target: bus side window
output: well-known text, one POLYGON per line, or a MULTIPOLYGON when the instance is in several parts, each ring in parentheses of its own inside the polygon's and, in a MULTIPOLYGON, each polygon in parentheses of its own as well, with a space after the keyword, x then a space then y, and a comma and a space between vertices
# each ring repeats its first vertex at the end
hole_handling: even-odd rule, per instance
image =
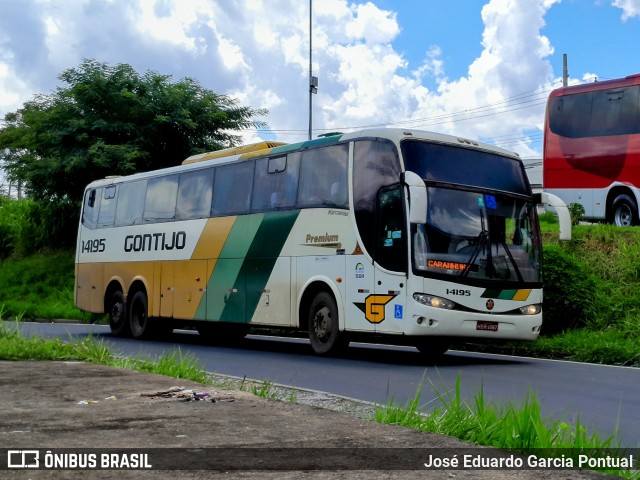
POLYGON ((212 167, 207 169, 193 171, 180 174, 178 190, 178 195, 176 211, 176 219, 180 220, 209 217, 210 213, 212 197, 214 170, 212 167))
POLYGON ((253 179, 254 167, 255 161, 248 161, 240 163, 221 166, 216 168, 214 184, 212 212, 212 216, 219 216, 249 213, 253 179))
POLYGON ((269 158, 265 158, 256 160, 256 164, 253 196, 252 200, 251 211, 277 210, 294 206, 297 189, 298 176, 299 154, 295 153, 287 156, 282 156, 269 158))
POLYGON ((144 205, 144 218, 145 222, 160 222, 169 221, 175 219, 178 185, 178 175, 171 175, 169 176, 152 178, 148 180, 146 192, 146 199, 144 205))
POLYGON ((589 130, 592 136, 634 134, 639 132, 638 115, 638 102, 640 86, 631 86, 631 87, 595 92, 594 91, 589 130))
POLYGON ((113 225, 115 217, 115 213, 117 201, 117 185, 111 185, 104 188, 102 199, 100 203, 100 210, 98 216, 98 227, 109 227, 113 225))
POLYGON ((300 186, 298 196, 298 207, 309 207, 328 206, 342 208, 348 208, 347 182, 348 144, 341 144, 303 151, 301 158, 300 186))
POLYGON ((592 106, 592 92, 582 94, 570 95, 555 98, 551 100, 550 123, 550 128, 559 135, 570 138, 581 138, 589 135, 589 128, 592 106))
POLYGON ((87 191, 82 216, 82 224, 88 228, 93 229, 97 228, 98 219, 98 215, 100 207, 100 201, 102 192, 102 188, 98 188, 87 191))
POLYGON ((145 179, 133 182, 129 182, 121 184, 118 194, 118 200, 115 215, 115 226, 124 226, 142 223, 145 195, 147 182, 145 179))

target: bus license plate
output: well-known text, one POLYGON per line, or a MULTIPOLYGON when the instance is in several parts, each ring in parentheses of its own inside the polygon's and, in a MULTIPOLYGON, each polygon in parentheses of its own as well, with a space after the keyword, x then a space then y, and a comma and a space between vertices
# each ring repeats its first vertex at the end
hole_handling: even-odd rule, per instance
POLYGON ((498 322, 482 321, 477 321, 476 328, 476 330, 485 331, 489 331, 494 332, 498 331, 498 322))

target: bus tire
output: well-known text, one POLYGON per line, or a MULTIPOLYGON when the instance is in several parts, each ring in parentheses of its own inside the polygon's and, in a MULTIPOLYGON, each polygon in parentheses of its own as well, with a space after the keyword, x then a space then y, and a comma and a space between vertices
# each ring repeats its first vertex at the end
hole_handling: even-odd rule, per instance
POLYGON ((132 336, 137 339, 142 339, 150 336, 151 331, 150 320, 148 314, 148 302, 146 294, 142 291, 137 291, 133 296, 129 302, 129 322, 132 336))
POLYGON ((309 337, 313 351, 317 354, 321 355, 325 355, 335 351, 342 347, 346 346, 339 331, 339 322, 338 309, 335 300, 331 294, 324 292, 317 293, 310 305, 308 321, 309 331, 309 337))
POLYGON ((116 290, 111 295, 108 306, 109 325, 113 335, 117 337, 125 337, 131 334, 127 312, 127 308, 123 293, 122 291, 116 290))
POLYGON ((638 225, 638 211, 636 202, 628 194, 623 194, 616 197, 612 204, 612 216, 613 224, 617 226, 631 226, 638 225))
POLYGON ((431 337, 418 340, 415 344, 416 347, 425 359, 431 361, 437 360, 448 351, 451 346, 451 342, 446 338, 431 337))

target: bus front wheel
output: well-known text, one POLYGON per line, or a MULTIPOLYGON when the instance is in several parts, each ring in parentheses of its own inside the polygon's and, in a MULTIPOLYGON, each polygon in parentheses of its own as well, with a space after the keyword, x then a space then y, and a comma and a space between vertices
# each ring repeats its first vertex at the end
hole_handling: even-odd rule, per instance
POLYGON ((148 316, 148 303, 146 294, 142 291, 137 291, 130 300, 129 316, 131 333, 134 338, 141 339, 149 336, 151 330, 150 325, 150 320, 148 316))
POLYGON ((612 216, 614 225, 622 227, 625 226, 632 226, 638 224, 638 211, 636 203, 629 195, 624 194, 617 196, 612 205, 613 216, 612 216))
POLYGON ((130 335, 130 326, 128 320, 126 305, 123 293, 119 290, 113 292, 110 298, 108 307, 109 323, 112 334, 118 337, 122 337, 130 335))
POLYGON ((309 336, 312 348, 315 353, 321 355, 327 354, 347 345, 339 331, 339 319, 337 306, 333 296, 326 292, 320 292, 315 297, 310 306, 308 323, 309 327, 309 336))

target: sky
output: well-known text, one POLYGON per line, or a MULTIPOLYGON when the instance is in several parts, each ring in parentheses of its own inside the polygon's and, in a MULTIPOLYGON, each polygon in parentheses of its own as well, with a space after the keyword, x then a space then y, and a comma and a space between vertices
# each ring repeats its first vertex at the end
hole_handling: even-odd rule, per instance
POLYGON ((112 64, 127 63, 142 74, 149 70, 171 76, 176 81, 188 76, 204 87, 239 100, 240 105, 268 109, 266 131, 248 130, 242 133, 246 143, 269 138, 289 143, 307 140, 309 124, 309 64, 311 58, 313 75, 318 77, 318 92, 311 97, 313 137, 328 132, 383 126, 428 130, 481 140, 513 150, 525 158, 541 158, 545 101, 551 89, 562 86, 563 54, 568 56, 569 83, 580 83, 640 74, 640 0, 136 0, 0 0, 0 120, 38 94, 48 94, 63 85, 57 78, 64 70, 79 66, 84 58, 112 64))

